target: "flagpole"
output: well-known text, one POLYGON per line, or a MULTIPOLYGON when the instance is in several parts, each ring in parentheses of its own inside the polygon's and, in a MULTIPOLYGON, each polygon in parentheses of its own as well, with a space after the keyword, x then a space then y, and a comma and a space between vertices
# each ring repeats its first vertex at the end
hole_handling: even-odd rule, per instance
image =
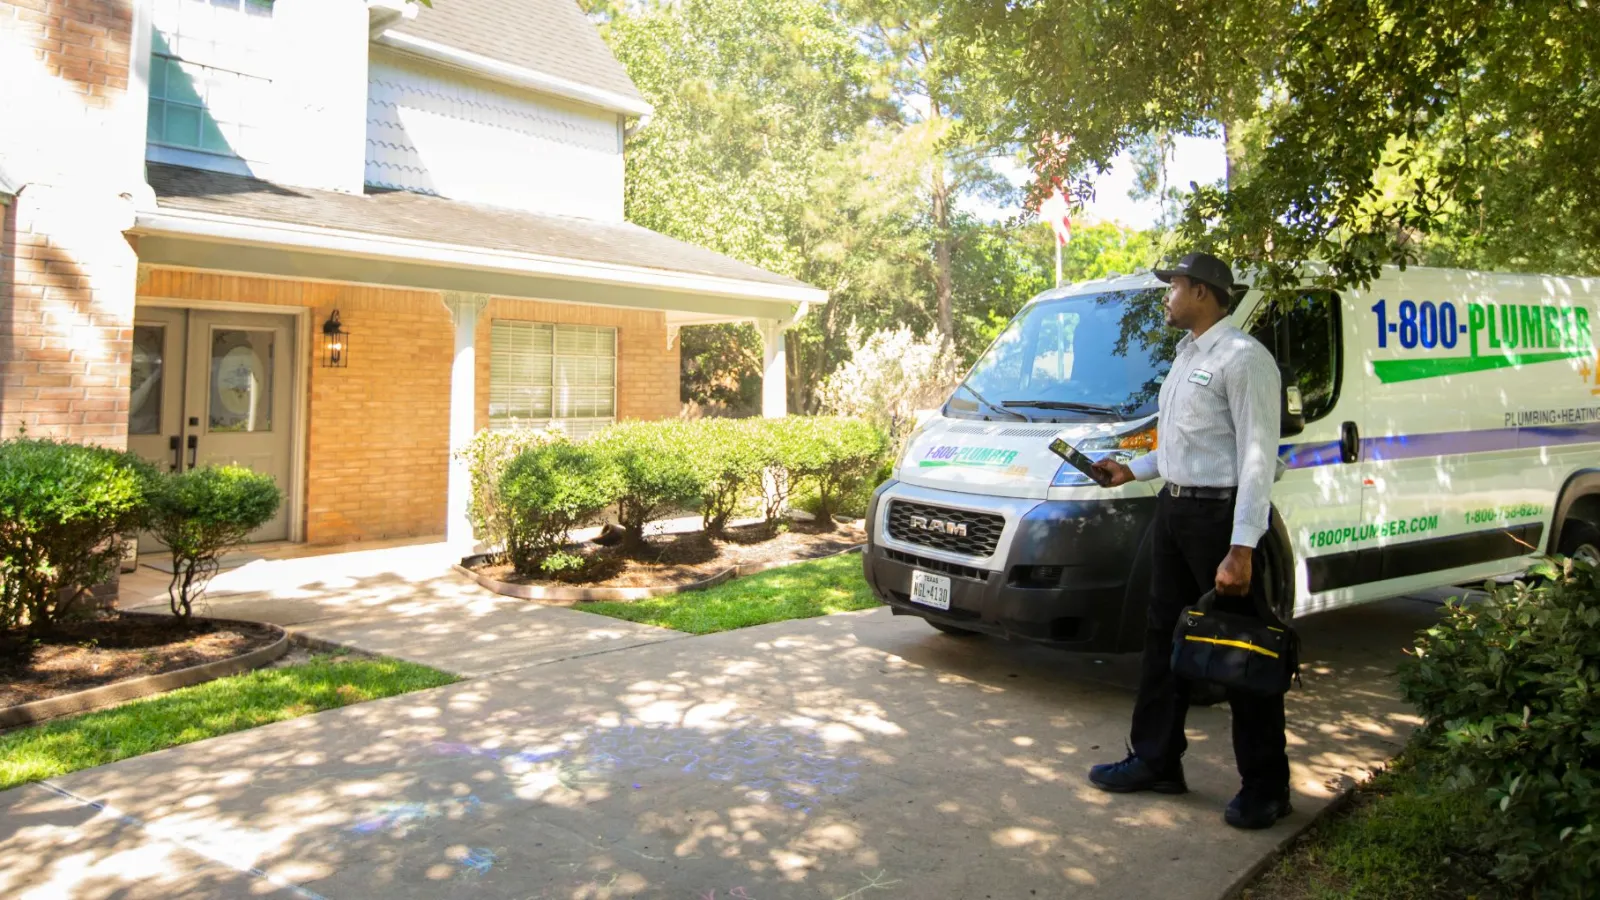
POLYGON ((1055 285, 1058 289, 1061 285, 1062 275, 1062 245, 1059 239, 1053 241, 1055 250, 1055 285))

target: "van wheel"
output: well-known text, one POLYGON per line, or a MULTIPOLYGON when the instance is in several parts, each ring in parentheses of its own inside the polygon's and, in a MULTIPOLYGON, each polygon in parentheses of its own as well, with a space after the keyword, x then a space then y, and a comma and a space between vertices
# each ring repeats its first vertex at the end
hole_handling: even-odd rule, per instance
POLYGON ((981 633, 975 631, 954 626, 931 620, 924 620, 934 628, 948 635, 958 637, 975 637, 981 633))
POLYGON ((1575 560, 1583 561, 1592 566, 1600 567, 1600 528, 1586 521, 1574 520, 1569 522, 1563 527, 1559 553, 1575 560))

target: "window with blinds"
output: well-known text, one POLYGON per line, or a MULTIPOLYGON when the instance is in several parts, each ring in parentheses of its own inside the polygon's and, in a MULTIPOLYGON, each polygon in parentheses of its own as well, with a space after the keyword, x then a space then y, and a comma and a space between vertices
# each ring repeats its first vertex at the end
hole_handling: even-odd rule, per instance
POLYGON ((498 320, 491 323, 490 428, 545 427, 558 422, 572 437, 584 437, 615 421, 616 374, 616 329, 498 320))

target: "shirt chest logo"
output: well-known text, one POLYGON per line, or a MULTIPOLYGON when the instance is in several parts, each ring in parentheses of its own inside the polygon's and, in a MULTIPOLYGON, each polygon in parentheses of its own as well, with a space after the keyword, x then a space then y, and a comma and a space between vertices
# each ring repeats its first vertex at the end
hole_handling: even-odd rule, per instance
POLYGON ((1194 369, 1189 375, 1187 379, 1189 382, 1203 386, 1208 386, 1212 379, 1213 375, 1208 371, 1201 369, 1194 369))

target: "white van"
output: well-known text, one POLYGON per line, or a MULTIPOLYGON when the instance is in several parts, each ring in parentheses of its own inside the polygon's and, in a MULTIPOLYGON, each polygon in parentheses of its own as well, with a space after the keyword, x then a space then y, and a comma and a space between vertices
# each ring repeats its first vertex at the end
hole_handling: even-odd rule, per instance
MULTIPOLYGON (((1538 553, 1557 552, 1600 562, 1600 374, 1594 335, 1600 280, 1389 268, 1364 291, 1306 291, 1295 304, 1272 308, 1252 289, 1239 300, 1231 319, 1273 351, 1286 374, 1281 476, 1274 488, 1272 525, 1257 570, 1280 613, 1298 615, 1518 572, 1538 553)), ((1160 482, 1101 489, 1046 448, 1058 434, 1095 457, 1133 458, 1154 447, 1157 394, 1180 335, 1163 325, 1162 284, 1148 274, 1085 282, 1041 293, 1021 310, 935 415, 921 424, 868 510, 867 582, 894 613, 917 615, 947 633, 979 632, 1095 652, 1133 651, 1142 645, 1149 582, 1142 542, 1160 482)))

